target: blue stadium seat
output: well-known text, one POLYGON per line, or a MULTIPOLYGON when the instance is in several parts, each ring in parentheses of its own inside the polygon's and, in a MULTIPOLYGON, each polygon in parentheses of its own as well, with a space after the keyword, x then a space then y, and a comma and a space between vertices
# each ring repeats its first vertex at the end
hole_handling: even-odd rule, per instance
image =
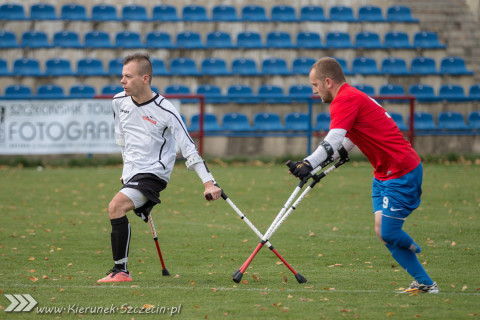
POLYGON ((181 20, 178 15, 176 7, 169 5, 161 4, 163 5, 157 5, 153 7, 152 14, 152 21, 165 22, 174 22, 179 21, 181 20))
POLYGON ((228 98, 224 97, 222 94, 221 88, 219 86, 213 85, 198 85, 196 93, 205 97, 205 102, 208 103, 228 103, 228 98))
POLYGON ((443 73, 453 75, 472 75, 473 71, 467 69, 466 66, 465 61, 463 58, 459 57, 449 56, 450 57, 445 57, 441 59, 440 66, 440 73, 443 73))
POLYGON ((157 31, 154 31, 147 33, 145 46, 146 48, 157 49, 171 49, 175 48, 175 46, 172 41, 170 34, 165 32, 157 31))
POLYGON ((434 121, 433 115, 431 113, 418 111, 414 113, 414 129, 416 130, 423 131, 427 131, 436 130, 437 126, 434 121))
POLYGON ((230 22, 239 21, 238 15, 235 7, 230 5, 217 5, 213 7, 212 12, 212 21, 217 21, 230 22))
POLYGON ((446 45, 439 42, 438 36, 436 32, 428 31, 420 31, 414 34, 413 45, 418 48, 427 49, 442 49, 446 48, 446 45))
POLYGON ((314 5, 307 5, 302 7, 301 6, 300 17, 300 21, 312 21, 323 22, 327 21, 323 7, 314 5))
POLYGON ((201 64, 201 74, 203 75, 218 76, 224 76, 229 75, 231 74, 227 68, 227 66, 225 60, 221 58, 207 58, 209 59, 204 59, 201 64))
POLYGON ((40 65, 38 60, 37 59, 29 58, 21 58, 14 60, 13 69, 12 75, 25 76, 42 76, 43 74, 40 68, 40 65))
POLYGON ((94 30, 96 31, 90 31, 84 34, 84 46, 87 48, 113 48, 114 46, 111 41, 109 33, 102 31, 94 30))
POLYGON ((28 19, 25 13, 25 10, 22 4, 8 3, 0 5, 0 20, 28 20, 28 19))
POLYGON ((102 60, 96 58, 92 58, 88 57, 87 58, 83 58, 77 61, 77 73, 75 73, 79 76, 106 76, 107 74, 104 68, 102 60))
POLYGON ((177 84, 173 84, 167 86, 164 91, 165 94, 176 95, 176 94, 187 95, 191 94, 190 88, 188 86, 184 85, 177 84))
POLYGON ((31 5, 30 12, 30 19, 33 20, 57 20, 58 18, 57 14, 56 13, 55 8, 53 5, 46 3, 36 3, 31 5))
POLYGON ((204 48, 204 45, 202 41, 201 36, 199 32, 189 31, 184 31, 179 33, 178 32, 176 39, 176 45, 178 48, 189 49, 200 49, 204 48))
POLYGON ((239 104, 252 104, 259 103, 261 99, 259 99, 254 95, 253 90, 250 86, 237 84, 238 85, 233 85, 228 87, 227 92, 227 98, 232 102, 239 104))
POLYGON ((86 8, 84 5, 77 3, 72 3, 63 5, 62 4, 60 18, 65 21, 85 21, 89 20, 88 16, 87 15, 86 8))
POLYGON ((73 31, 63 30, 64 31, 59 31, 55 33, 54 32, 53 41, 53 47, 68 48, 82 48, 83 46, 80 41, 79 34, 73 31))
POLYGON ((74 73, 71 66, 70 60, 69 60, 62 58, 52 58, 54 59, 50 59, 46 60, 45 65, 46 66, 45 73, 46 76, 72 76, 75 74, 74 73))
POLYGON ((52 47, 52 46, 49 41, 46 33, 42 31, 35 31, 31 30, 29 31, 25 31, 22 35, 22 47, 27 48, 48 48, 52 47))
POLYGON ((316 60, 310 57, 298 57, 293 60, 292 65, 292 72, 293 74, 297 74, 308 75, 310 71, 311 68, 316 61, 316 60))
POLYGON ((354 73, 349 69, 348 65, 347 60, 343 58, 339 57, 334 57, 340 65, 341 66, 343 71, 345 75, 351 75, 354 73))
POLYGON ((109 84, 111 85, 106 85, 101 88, 101 94, 104 95, 115 95, 119 93, 124 91, 123 87, 121 85, 115 84, 109 84))
POLYGON ((17 41, 16 35, 13 32, 5 30, 0 30, 0 49, 15 48, 16 48, 20 47, 17 41))
POLYGON ((350 34, 346 32, 336 31, 332 31, 334 32, 328 32, 326 36, 326 43, 325 43, 327 48, 332 48, 341 49, 354 48, 354 46, 351 41, 350 34))
POLYGON ((286 130, 297 131, 306 131, 308 130, 309 122, 309 117, 308 113, 292 112, 285 114, 285 126, 286 130))
POLYGON ((390 31, 385 34, 385 39, 384 44, 386 48, 397 49, 411 49, 416 48, 410 43, 409 36, 406 32, 400 31, 390 31))
POLYGON ((230 33, 218 31, 214 31, 207 34, 206 47, 209 48, 224 49, 228 49, 235 48, 232 41, 230 33))
POLYGON ((69 92, 69 97, 72 98, 92 98, 95 96, 96 92, 95 87, 91 85, 83 84, 76 84, 72 86, 71 85, 69 92))
POLYGON ((227 113, 222 116, 222 129, 228 131, 252 131, 252 127, 249 122, 247 115, 246 115, 242 113, 234 112, 230 112, 232 113, 227 113))
POLYGON ((364 5, 359 7, 358 12, 358 20, 361 22, 385 22, 385 18, 383 16, 382 10, 380 7, 372 5, 364 5))
POLYGON ((7 61, 4 59, 0 58, 0 75, 1 77, 6 76, 10 76, 11 74, 8 68, 7 61))
POLYGON ((5 88, 5 92, 3 98, 14 99, 28 99, 32 97, 32 91, 30 87, 24 85, 18 84, 14 84, 16 85, 10 85, 5 88))
POLYGON ((271 58, 264 59, 262 62, 262 73, 265 75, 290 75, 292 74, 290 70, 288 68, 286 60, 282 58, 271 57, 271 58))
POLYGON ((379 34, 375 32, 365 31, 356 34, 355 39, 355 44, 357 48, 370 49, 383 49, 384 47, 380 40, 379 34))
POLYGON ((465 130, 469 129, 465 122, 464 117, 461 113, 457 112, 447 111, 445 112, 439 112, 437 120, 439 129, 450 130, 465 130))
POLYGON ((411 74, 407 67, 407 65, 405 59, 396 57, 388 57, 383 59, 381 65, 381 69, 382 73, 392 75, 404 76, 409 75, 411 74))
POLYGON ((151 58, 151 60, 153 71, 153 75, 156 76, 167 76, 171 75, 169 71, 167 70, 166 65, 164 60, 156 58, 151 58))
POLYGON ((470 128, 476 130, 480 130, 480 111, 473 111, 468 114, 468 124, 470 128))
POLYGON ((356 57, 353 59, 352 66, 352 71, 354 74, 373 75, 377 75, 382 73, 378 70, 377 64, 375 59, 370 57, 360 56, 361 57, 356 57))
POLYGON ((439 91, 438 98, 448 101, 453 102, 457 102, 466 101, 470 100, 468 96, 466 96, 463 87, 457 84, 444 84, 439 87, 439 91))
POLYGON ((237 58, 232 61, 232 74, 244 76, 254 76, 262 74, 258 71, 258 69, 255 60, 248 58, 237 58))
POLYGON ((314 128, 315 131, 328 131, 330 126, 331 117, 329 112, 323 112, 317 114, 314 128))
POLYGON ((64 98, 66 97, 64 93, 63 87, 58 85, 52 84, 44 84, 46 85, 41 85, 37 87, 37 93, 35 97, 35 98, 44 99, 59 99, 64 98))
POLYGON ((115 36, 115 46, 118 48, 123 49, 144 48, 145 46, 142 41, 139 33, 131 31, 119 31, 115 36))
POLYGON ((183 7, 182 12, 182 17, 184 21, 189 21, 202 22, 209 21, 209 19, 207 15, 207 11, 205 7, 201 5, 197 5, 191 4, 192 5, 187 5, 183 7))
MULTIPOLYGON (((379 92, 380 96, 403 96, 405 95, 405 91, 403 87, 403 86, 395 84, 385 84, 381 86, 380 85, 379 92)), ((407 101, 407 100, 388 99, 387 101, 391 103, 403 103, 407 101)))
POLYGON ((413 23, 417 23, 420 21, 417 19, 412 17, 411 11, 409 7, 400 5, 395 5, 387 8, 387 12, 386 19, 389 22, 396 22, 413 23))
POLYGON ((115 6, 108 4, 98 4, 92 6, 91 15, 91 20, 100 22, 109 21, 118 21, 120 20, 117 14, 117 10, 116 10, 115 6))
POLYGON ((395 122, 396 123, 398 128, 402 131, 407 131, 408 129, 408 128, 404 121, 403 116, 401 113, 393 112, 388 112, 388 113, 395 122))
POLYGON ((281 22, 297 22, 298 20, 294 7, 289 5, 274 5, 271 9, 271 19, 272 21, 281 22))
MULTIPOLYGON (((204 124, 203 128, 205 132, 211 132, 220 131, 223 129, 218 125, 218 120, 216 115, 211 113, 204 113, 204 120, 203 124, 204 124)), ((198 132, 199 130, 199 125, 200 115, 198 114, 194 114, 191 118, 191 124, 189 128, 190 133, 191 132, 198 132)))
POLYGON ((436 102, 440 100, 435 93, 433 86, 426 84, 414 84, 409 87, 409 94, 415 96, 418 102, 436 102))
POLYGON ((357 20, 354 16, 353 10, 351 7, 347 6, 337 5, 333 5, 335 6, 330 7, 329 14, 329 20, 331 21, 344 22, 356 22, 357 20))
POLYGON ((254 22, 266 22, 270 20, 266 17, 266 12, 264 7, 259 5, 247 5, 243 7, 242 6, 242 11, 241 18, 243 21, 254 22))
POLYGON ((286 129, 283 125, 279 114, 271 112, 262 112, 254 114, 253 120, 253 130, 260 131, 282 131, 286 129))
POLYGON ((175 58, 170 61, 170 71, 172 75, 179 75, 183 76, 198 75, 200 74, 197 69, 195 60, 194 60, 190 58, 178 57, 180 58, 175 58))
POLYGON ((266 38, 266 47, 271 48, 294 48, 295 46, 292 41, 290 34, 288 32, 278 31, 272 31, 267 33, 266 38))
POLYGON ((480 100, 480 83, 474 83, 476 84, 472 84, 469 89, 469 98, 472 100, 480 100))
POLYGON ((298 85, 293 85, 289 87, 288 92, 288 96, 291 100, 292 101, 300 101, 304 102, 308 100, 313 94, 312 86, 306 85, 296 84, 298 85))
POLYGON ((150 20, 147 14, 147 12, 146 8, 142 5, 130 4, 131 5, 126 5, 122 7, 122 20, 125 21, 148 21, 150 20))
POLYGON ((289 97, 285 96, 284 93, 283 88, 277 85, 264 84, 266 85, 261 85, 258 89, 257 96, 262 102, 269 103, 286 103, 290 102, 290 101, 289 97))
POLYGON ((237 47, 241 48, 256 49, 260 49, 265 47, 262 41, 260 33, 251 31, 246 31, 238 33, 237 38, 237 47))
POLYGON ((414 58, 413 57, 411 64, 411 73, 415 75, 437 75, 438 73, 435 60, 434 59, 430 57, 419 56, 414 58))
POLYGON ((355 84, 354 87, 366 94, 370 96, 372 96, 376 95, 375 89, 372 85, 364 84, 355 84))
POLYGON ((108 63, 108 74, 114 76, 122 76, 123 66, 123 58, 113 58, 115 59, 111 59, 108 63))
POLYGON ((296 45, 298 48, 311 49, 321 49, 325 48, 325 47, 322 42, 320 34, 316 32, 302 31, 301 31, 297 34, 296 41, 296 45))

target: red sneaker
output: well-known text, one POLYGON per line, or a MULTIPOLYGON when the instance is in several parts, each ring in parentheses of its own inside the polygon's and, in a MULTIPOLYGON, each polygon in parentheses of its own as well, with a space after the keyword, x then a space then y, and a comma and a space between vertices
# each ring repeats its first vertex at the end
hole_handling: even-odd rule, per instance
POLYGON ((101 283, 120 282, 129 282, 133 281, 131 275, 127 272, 115 269, 111 269, 109 273, 107 273, 107 276, 98 280, 97 282, 101 283))

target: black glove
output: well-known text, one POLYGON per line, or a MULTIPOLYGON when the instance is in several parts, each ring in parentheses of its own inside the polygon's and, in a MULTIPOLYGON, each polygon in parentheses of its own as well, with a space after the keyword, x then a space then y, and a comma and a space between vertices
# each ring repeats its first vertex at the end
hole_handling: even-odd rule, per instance
POLYGON ((309 175, 313 168, 309 162, 308 160, 303 160, 305 161, 291 162, 287 163, 287 167, 288 166, 291 173, 297 177, 301 179, 302 179, 309 175))

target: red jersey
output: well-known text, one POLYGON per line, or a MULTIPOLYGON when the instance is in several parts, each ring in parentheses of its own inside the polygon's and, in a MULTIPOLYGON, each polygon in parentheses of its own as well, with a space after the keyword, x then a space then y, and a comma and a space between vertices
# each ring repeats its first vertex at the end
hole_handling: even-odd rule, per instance
POLYGON ((343 129, 347 131, 347 136, 362 152, 369 160, 374 168, 374 174, 377 179, 386 180, 397 178, 402 176, 416 168, 420 162, 420 158, 409 142, 404 137, 392 118, 388 114, 377 102, 362 92, 346 83, 340 89, 330 106, 331 122, 330 129, 343 129))

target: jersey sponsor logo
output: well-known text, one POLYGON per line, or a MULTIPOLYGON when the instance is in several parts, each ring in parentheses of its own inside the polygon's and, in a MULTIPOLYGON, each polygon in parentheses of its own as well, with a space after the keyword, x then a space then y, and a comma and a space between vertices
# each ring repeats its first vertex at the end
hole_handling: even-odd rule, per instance
POLYGON ((154 124, 156 124, 158 123, 154 120, 146 116, 141 117, 145 120, 146 120, 154 124))
POLYGON ((124 109, 120 109, 121 114, 122 113, 128 114, 131 112, 129 111, 124 109))

